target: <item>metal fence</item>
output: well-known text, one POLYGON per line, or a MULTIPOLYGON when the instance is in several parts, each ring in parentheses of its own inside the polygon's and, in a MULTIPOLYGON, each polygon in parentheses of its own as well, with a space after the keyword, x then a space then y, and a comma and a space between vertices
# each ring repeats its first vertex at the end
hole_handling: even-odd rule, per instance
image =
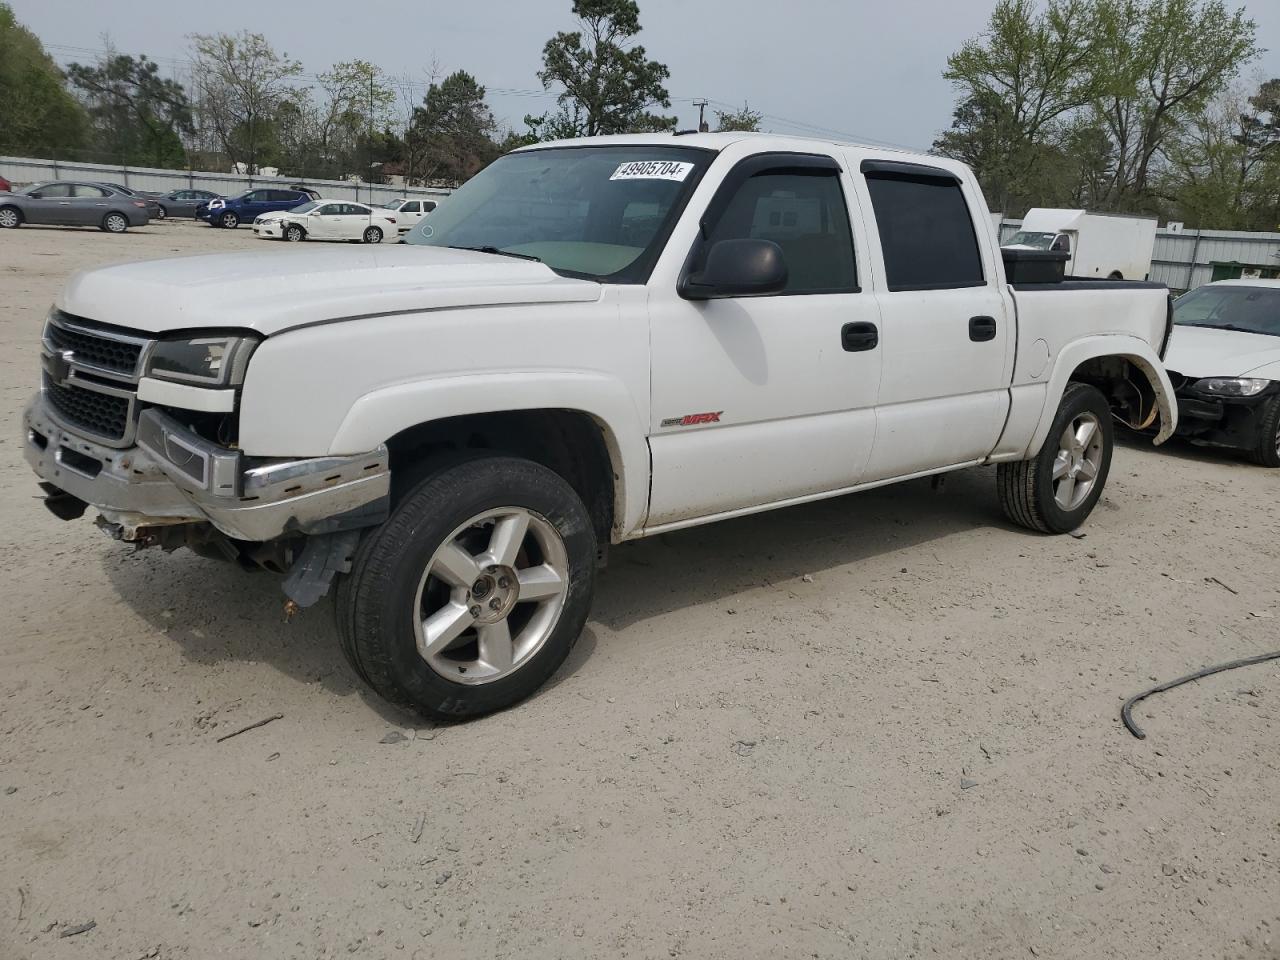
POLYGON ((255 187, 303 184, 317 191, 325 198, 354 200, 369 203, 384 203, 398 197, 425 197, 438 198, 448 195, 449 191, 441 189, 407 188, 359 182, 256 176, 188 170, 172 170, 115 165, 0 156, 0 174, 15 184, 63 179, 118 183, 135 190, 163 192, 180 189, 202 189, 229 196, 255 187))
MULTIPOLYGON (((1164 283, 1176 292, 1192 289, 1219 277, 1240 276, 1240 270, 1259 270, 1264 277, 1280 272, 1280 233, 1195 230, 1170 231, 1167 227, 1157 230, 1150 279, 1164 283)), ((1021 221, 1003 220, 1000 225, 1000 242, 1005 243, 1020 229, 1021 221)))

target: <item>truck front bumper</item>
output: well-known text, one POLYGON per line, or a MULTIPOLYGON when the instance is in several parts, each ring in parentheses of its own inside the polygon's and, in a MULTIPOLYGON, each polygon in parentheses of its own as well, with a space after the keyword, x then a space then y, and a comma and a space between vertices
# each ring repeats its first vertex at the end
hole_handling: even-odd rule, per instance
POLYGON ((107 522, 119 527, 124 540, 140 540, 149 528, 204 521, 234 540, 265 542, 287 534, 328 534, 374 525, 387 518, 390 500, 390 464, 385 446, 361 455, 296 459, 256 459, 207 441, 157 409, 147 409, 139 416, 136 445, 122 450, 93 443, 60 425, 39 393, 24 411, 24 455, 38 476, 57 490, 97 508, 107 522))

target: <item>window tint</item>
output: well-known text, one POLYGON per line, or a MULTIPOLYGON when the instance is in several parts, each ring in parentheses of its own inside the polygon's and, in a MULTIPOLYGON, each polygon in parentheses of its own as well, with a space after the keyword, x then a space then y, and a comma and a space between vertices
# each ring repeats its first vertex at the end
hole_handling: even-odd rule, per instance
POLYGON ((420 212, 421 206, 420 202, 416 201, 408 201, 401 208, 402 212, 412 213, 416 213, 420 212))
MULTIPOLYGON (((855 292, 857 287, 851 230, 843 193, 835 171, 817 170, 810 172, 779 171, 756 174, 743 182, 709 231, 704 250, 720 240, 743 238, 765 239, 777 243, 782 250, 788 270, 788 282, 782 293, 855 292)), ((628 207, 625 215, 636 230, 648 229, 654 214, 635 202, 628 207)))
POLYGON ((424 213, 428 213, 436 209, 437 203, 434 201, 424 201, 422 205, 422 210, 424 213))
POLYGON ((102 198, 109 195, 107 191, 99 187, 86 184, 74 184, 72 194, 76 198, 102 198))
POLYGON ((866 178, 873 205, 884 255, 888 287, 890 291, 957 288, 983 285, 985 281, 975 231, 960 184, 948 179, 869 173, 866 178))

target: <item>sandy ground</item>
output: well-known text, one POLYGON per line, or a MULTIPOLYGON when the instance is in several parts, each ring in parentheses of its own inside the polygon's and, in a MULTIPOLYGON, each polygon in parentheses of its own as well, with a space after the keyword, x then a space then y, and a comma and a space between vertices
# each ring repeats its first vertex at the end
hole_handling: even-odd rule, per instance
POLYGON ((1082 539, 1033 537, 1002 520, 990 469, 954 474, 938 492, 924 481, 662 537, 614 550, 585 638, 552 684, 517 710, 457 727, 418 724, 367 694, 340 656, 328 602, 285 624, 277 583, 183 553, 138 552, 107 540, 88 520, 64 524, 45 512, 21 453, 18 412, 36 382, 38 325, 57 288, 74 268, 180 252, 254 248, 271 257, 297 252, 235 233, 170 222, 121 236, 49 228, 0 233, 0 452, 3 639, 0 643, 0 958, 392 957, 976 957, 1280 957, 1280 666, 1234 671, 1156 698, 1138 712, 1151 737, 1137 742, 1118 723, 1120 701, 1155 680, 1280 646, 1277 474, 1190 448, 1119 448, 1107 490, 1082 539), (216 737, 278 712, 283 719, 219 744, 216 737))

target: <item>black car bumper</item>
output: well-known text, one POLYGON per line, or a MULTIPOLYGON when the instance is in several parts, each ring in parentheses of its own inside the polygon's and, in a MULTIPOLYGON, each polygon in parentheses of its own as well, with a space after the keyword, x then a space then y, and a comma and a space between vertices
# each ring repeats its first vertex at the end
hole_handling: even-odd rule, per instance
POLYGON ((1253 397, 1213 397, 1195 392, 1185 386, 1175 390, 1180 419, 1175 434, 1202 445, 1248 450, 1256 447, 1263 409, 1280 391, 1280 382, 1274 382, 1253 397))

